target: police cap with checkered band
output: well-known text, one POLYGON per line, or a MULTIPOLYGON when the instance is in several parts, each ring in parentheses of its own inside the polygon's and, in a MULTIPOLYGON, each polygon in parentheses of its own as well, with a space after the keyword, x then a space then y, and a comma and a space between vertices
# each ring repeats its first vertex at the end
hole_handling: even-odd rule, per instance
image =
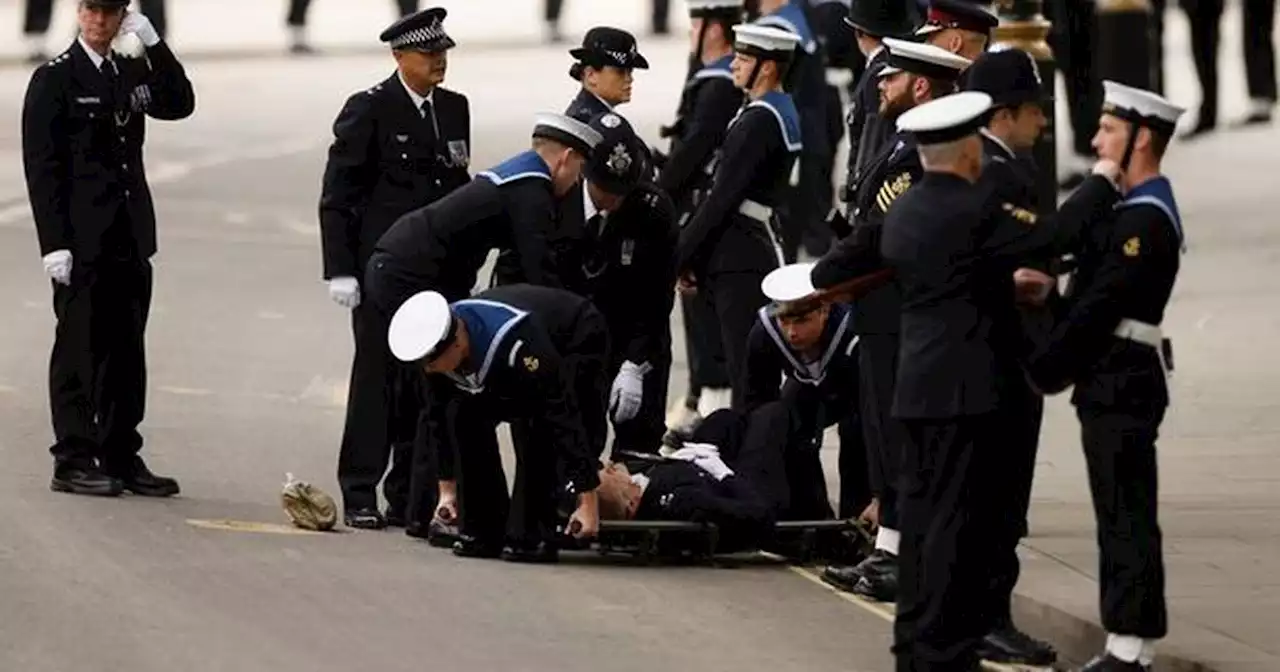
POLYGON ((386 29, 380 34, 379 39, 395 50, 419 51, 429 53, 443 52, 456 46, 455 42, 444 30, 442 24, 448 13, 444 8, 437 7, 426 9, 402 18, 386 29))

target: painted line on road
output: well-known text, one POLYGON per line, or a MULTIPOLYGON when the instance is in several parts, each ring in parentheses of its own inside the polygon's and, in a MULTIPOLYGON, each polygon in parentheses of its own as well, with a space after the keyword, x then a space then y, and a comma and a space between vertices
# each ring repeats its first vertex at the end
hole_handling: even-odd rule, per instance
POLYGON ((332 533, 342 533, 343 531, 335 529, 329 532, 324 532, 309 530, 289 525, 225 519, 187 519, 186 522, 194 527, 213 530, 292 535, 315 536, 325 536, 332 533))
POLYGON ((158 386, 156 389, 161 392, 184 396, 209 396, 215 393, 211 390, 200 388, 191 388, 171 386, 158 386))

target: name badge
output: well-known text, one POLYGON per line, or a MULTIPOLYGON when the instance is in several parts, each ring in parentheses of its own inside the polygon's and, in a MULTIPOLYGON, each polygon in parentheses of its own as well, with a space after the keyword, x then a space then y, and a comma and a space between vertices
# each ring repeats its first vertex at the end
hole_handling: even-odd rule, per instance
POLYGON ((634 254, 635 242, 633 239, 623 239, 621 247, 621 262, 623 266, 630 266, 632 263, 634 254))
POLYGON ((102 102, 100 97, 77 97, 74 101, 78 104, 92 104, 96 105, 102 102))
POLYGON ((452 163, 458 167, 465 167, 469 165, 469 154, 466 140, 448 140, 447 145, 452 163))

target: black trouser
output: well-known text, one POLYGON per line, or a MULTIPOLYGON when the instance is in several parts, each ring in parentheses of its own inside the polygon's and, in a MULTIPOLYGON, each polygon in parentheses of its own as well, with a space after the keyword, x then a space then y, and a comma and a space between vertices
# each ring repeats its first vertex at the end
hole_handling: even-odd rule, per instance
POLYGON ((1009 535, 1000 534, 1001 521, 1011 497, 1001 475, 1005 472, 1002 415, 996 414, 934 420, 903 420, 909 438, 904 456, 900 523, 899 588, 893 647, 899 672, 967 672, 977 668, 976 644, 994 627, 997 597, 988 589, 995 569, 990 559, 1005 553, 1009 535))
POLYGON ((1091 142, 1097 131, 1098 119, 1102 101, 1101 85, 1095 74, 1093 59, 1096 40, 1096 17, 1093 3, 1070 0, 1052 0, 1045 5, 1053 25, 1050 41, 1059 69, 1065 78, 1074 153, 1081 156, 1093 156, 1091 142))
POLYGON ((1151 61, 1152 82, 1151 90, 1164 96, 1164 22, 1167 5, 1167 0, 1152 0, 1151 6, 1152 10, 1149 27, 1149 37, 1151 61))
MULTIPOLYGON (((665 409, 671 364, 669 358, 665 360, 649 362, 653 368, 643 377, 643 397, 641 406, 635 417, 620 423, 614 423, 614 440, 612 446, 613 455, 621 450, 644 453, 656 453, 661 445, 662 437, 665 431, 665 409)), ((612 363, 605 375, 606 385, 610 385, 617 375, 623 363, 619 360, 612 363)))
MULTIPOLYGON (((29 35, 43 35, 47 32, 51 24, 53 4, 53 0, 26 0, 23 33, 29 35)), ((167 23, 164 0, 140 0, 140 12, 149 19, 159 35, 163 38, 166 34, 167 23)))
POLYGON ((741 408, 745 394, 745 385, 746 346, 750 332, 757 319, 757 310, 769 301, 763 294, 760 284, 767 271, 736 271, 732 272, 711 273, 707 278, 699 278, 698 293, 706 292, 709 305, 718 323, 721 337, 721 346, 725 356, 726 372, 733 391, 732 407, 741 408))
POLYGON ((1102 624, 1108 633, 1158 639, 1168 634, 1161 532, 1158 522, 1158 480, 1155 443, 1166 408, 1116 410, 1085 406, 1077 408, 1096 520, 1099 549, 1099 577, 1102 624))
POLYGON ((824 224, 832 202, 832 183, 831 172, 834 160, 833 144, 828 141, 828 109, 824 101, 819 109, 802 109, 800 113, 804 150, 798 158, 798 182, 789 192, 787 215, 783 220, 782 243, 784 259, 789 263, 795 263, 801 243, 808 243, 810 253, 817 252, 821 242, 829 246, 832 235, 824 224))
MULTIPOLYGON (((287 26, 298 27, 305 26, 311 0, 290 0, 288 15, 286 21, 287 26)), ((396 0, 398 12, 402 18, 418 11, 419 0, 396 0)))
POLYGON ((409 486, 409 466, 419 413, 422 407, 420 374, 394 358, 387 345, 387 333, 393 311, 384 311, 374 300, 365 300, 351 312, 355 348, 348 391, 346 420, 339 455, 337 473, 345 510, 377 507, 377 487, 386 472, 384 494, 391 509, 399 513, 405 509, 409 486), (390 473, 386 473, 389 459, 394 455, 390 473))
POLYGON ((49 375, 52 423, 56 441, 50 450, 58 463, 91 464, 95 458, 106 468, 127 467, 142 447, 142 438, 136 429, 144 418, 147 381, 145 334, 152 294, 153 280, 151 263, 129 252, 104 253, 94 260, 73 259, 70 285, 53 284, 53 306, 57 321, 49 375))
POLYGON ((860 373, 859 406, 867 453, 867 462, 871 487, 879 501, 879 525, 892 530, 899 530, 899 484, 901 477, 903 452, 907 439, 902 423, 891 415, 894 387, 897 373, 898 337, 893 334, 863 334, 858 347, 860 373))
POLYGON ((1220 39, 1220 24, 1225 4, 1224 0, 1182 0, 1182 6, 1187 13, 1191 26, 1191 44, 1194 63, 1201 87, 1201 100, 1197 122, 1197 126, 1208 127, 1216 125, 1218 112, 1218 50, 1220 39))
POLYGON ((699 292, 691 296, 681 296, 680 300, 683 313, 683 327, 689 373, 689 397, 697 397, 704 388, 728 388, 732 386, 727 372, 719 322, 707 298, 707 293, 699 292))
POLYGON ((1243 34, 1245 63, 1249 95, 1252 100, 1277 102, 1277 80, 1273 34, 1275 22, 1276 6, 1275 0, 1244 0, 1243 34))
POLYGON ((1019 541, 1027 535, 1028 517, 1043 411, 1043 398, 1024 383, 1010 390, 1010 400, 1004 412, 1005 418, 1004 443, 1007 480, 1001 487, 1008 489, 1010 497, 1000 529, 1005 538, 1002 548, 1005 552, 1003 557, 992 557, 993 571, 991 591, 996 598, 994 605, 997 610, 994 616, 997 625, 1003 626, 1012 624, 1012 598, 1020 573, 1020 562, 1016 551, 1019 541))
MULTIPOLYGON (((651 24, 654 31, 660 33, 666 33, 669 25, 669 16, 670 0, 654 0, 651 4, 652 12, 651 24)), ((544 0, 544 20, 549 23, 554 23, 559 21, 563 8, 563 0, 544 0)))
POLYGON ((417 522, 426 525, 431 521, 438 505, 439 481, 457 481, 458 417, 460 401, 450 389, 454 384, 445 377, 422 375, 419 382, 424 406, 418 417, 418 425, 412 446, 412 458, 407 506, 405 512, 407 525, 417 522), (430 431, 433 423, 436 431, 430 431))

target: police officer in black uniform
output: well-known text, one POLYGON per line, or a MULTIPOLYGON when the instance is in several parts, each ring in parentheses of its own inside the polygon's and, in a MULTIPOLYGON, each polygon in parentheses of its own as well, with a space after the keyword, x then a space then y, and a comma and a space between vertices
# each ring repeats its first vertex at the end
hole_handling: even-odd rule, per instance
MULTIPOLYGON (((873 490, 877 493, 878 531, 876 550, 857 567, 834 565, 825 570, 822 578, 835 586, 877 600, 892 601, 896 592, 898 478, 904 434, 900 425, 890 415, 898 350, 900 299, 898 288, 891 283, 877 286, 854 303, 855 329, 860 335, 861 387, 859 396, 873 490)), ((852 231, 815 265, 812 276, 815 286, 826 291, 883 268, 880 247, 884 218, 896 199, 918 180, 923 172, 912 134, 896 133, 868 165, 853 186, 855 196, 848 213, 852 231)), ((953 93, 956 79, 971 62, 935 46, 884 38, 889 57, 879 72, 881 97, 880 118, 890 122, 914 106, 953 93)))
POLYGON ((757 309, 767 302, 759 286, 765 274, 782 264, 774 210, 782 202, 790 175, 802 146, 798 113, 790 97, 781 90, 787 64, 800 38, 792 32, 747 23, 734 28, 736 55, 732 66, 735 84, 746 92, 749 101, 731 125, 716 158, 717 166, 707 198, 681 231, 676 264, 682 292, 705 292, 719 322, 729 377, 734 386, 733 405, 741 405, 745 391, 743 385, 747 337, 755 321, 757 309))
MULTIPOLYGON (((1005 486, 1008 383, 1024 376, 1018 356, 1022 333, 1016 316, 1014 270, 1028 254, 1078 249, 1086 231, 1104 219, 1118 197, 1110 180, 1095 176, 1049 221, 997 197, 980 181, 982 147, 978 133, 991 108, 991 97, 981 92, 964 92, 925 103, 898 118, 899 129, 915 134, 925 172, 918 184, 901 196, 886 217, 881 249, 901 289, 901 349, 891 413, 904 424, 908 438, 901 464, 900 577, 894 644, 899 670, 977 670, 978 643, 993 630, 1002 595, 990 590, 1000 566, 990 560, 1012 552, 1017 540, 1004 530, 1016 494, 1005 486)), ((1116 164, 1107 164, 1112 178, 1118 171, 1116 164)))
POLYGON ((569 53, 576 61, 570 68, 570 77, 582 83, 582 89, 567 108, 565 114, 586 123, 601 113, 613 110, 616 106, 629 102, 632 96, 633 70, 638 69, 649 69, 649 64, 646 58, 638 52, 636 40, 628 31, 610 27, 595 27, 587 32, 580 47, 571 49, 569 53))
MULTIPOLYGON (((743 0, 691 0, 688 4, 695 47, 691 55, 691 71, 683 90, 675 122, 659 131, 663 138, 671 138, 670 155, 654 157, 661 164, 657 183, 675 202, 681 223, 691 218, 710 185, 711 176, 708 168, 715 152, 722 145, 729 124, 742 105, 744 93, 734 85, 730 66, 733 60, 733 26, 741 22, 743 15, 743 0)), ((689 374, 687 397, 673 405, 666 424, 676 433, 688 432, 698 419, 728 405, 730 384, 725 368, 719 325, 704 294, 682 294, 680 298, 689 374)))
POLYGON ((70 493, 115 496, 126 490, 144 496, 170 496, 180 491, 176 480, 153 474, 138 455, 144 441, 136 429, 143 418, 146 394, 145 329, 152 296, 152 256, 157 251, 155 211, 142 160, 146 119, 181 120, 194 113, 194 90, 181 64, 145 16, 127 11, 128 0, 82 0, 78 12, 81 34, 64 53, 33 71, 22 111, 23 167, 46 274, 50 277, 57 325, 50 367, 50 397, 55 444, 50 448, 55 460, 52 490, 70 493), (112 39, 127 32, 137 36, 146 53, 128 56, 111 51, 112 39))
POLYGON ((1167 633, 1161 532, 1158 524, 1156 438, 1169 402, 1166 377, 1171 367, 1172 351, 1160 328, 1179 270, 1184 239, 1181 219, 1169 180, 1160 173, 1161 162, 1183 109, 1152 93, 1105 80, 1103 109, 1094 146, 1101 158, 1119 162, 1124 198, 1105 227, 1095 227, 1062 302, 1054 308, 1062 320, 1028 367, 1035 383, 1045 392, 1057 392, 1074 383, 1072 400, 1082 427, 1083 445, 1098 528, 1102 623, 1108 633, 1106 652, 1082 668, 1088 672, 1150 672, 1155 642, 1167 633))
POLYGON ((334 124, 334 137, 325 171, 319 208, 325 276, 332 300, 351 311, 355 344, 345 426, 337 465, 347 526, 371 529, 404 524, 411 444, 421 403, 417 393, 420 378, 393 360, 387 351, 386 332, 388 317, 372 302, 361 301, 359 280, 377 241, 401 215, 435 201, 468 181, 470 121, 467 97, 440 87, 447 64, 446 52, 456 44, 442 29, 446 10, 435 7, 404 18, 382 32, 379 39, 391 45, 398 71, 379 84, 348 99, 334 124), (389 507, 385 517, 378 510, 376 488, 385 471, 393 445, 396 458, 383 488, 389 507))
POLYGON ((604 368, 609 354, 609 332, 604 318, 588 300, 565 290, 531 285, 511 285, 488 290, 450 305, 440 293, 424 292, 411 297, 395 312, 389 332, 389 346, 397 358, 451 383, 432 387, 442 405, 448 396, 459 402, 448 431, 457 461, 455 474, 458 479, 462 538, 454 545, 454 554, 467 557, 501 557, 510 561, 551 562, 558 558, 557 499, 562 492, 576 495, 577 505, 566 530, 579 538, 594 536, 598 528, 597 469, 607 435, 604 368), (514 496, 509 500, 496 434, 497 424, 514 419, 527 424, 534 437, 516 442, 517 460, 514 496), (568 483, 557 484, 557 468, 562 469, 568 483))

